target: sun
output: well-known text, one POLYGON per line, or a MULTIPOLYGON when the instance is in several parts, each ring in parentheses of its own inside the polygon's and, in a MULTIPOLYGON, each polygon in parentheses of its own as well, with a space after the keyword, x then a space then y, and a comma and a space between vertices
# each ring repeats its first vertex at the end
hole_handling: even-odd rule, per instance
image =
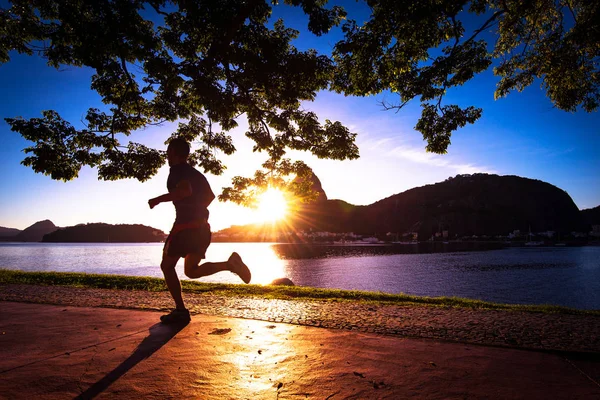
POLYGON ((258 200, 258 206, 256 210, 256 214, 259 221, 273 223, 282 219, 286 216, 288 209, 287 201, 282 191, 274 188, 269 188, 262 194, 261 194, 258 200))

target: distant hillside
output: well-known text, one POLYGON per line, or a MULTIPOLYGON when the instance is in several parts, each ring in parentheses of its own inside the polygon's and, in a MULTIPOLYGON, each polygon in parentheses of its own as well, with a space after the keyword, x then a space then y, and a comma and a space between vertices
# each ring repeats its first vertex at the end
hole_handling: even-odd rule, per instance
POLYGON ((48 233, 52 232, 58 229, 50 220, 43 220, 35 223, 22 231, 18 232, 15 236, 5 236, 1 239, 5 241, 7 240, 19 242, 37 242, 41 241, 44 235, 48 233))
POLYGON ((354 206, 340 200, 327 200, 302 207, 292 218, 292 225, 299 229, 324 230, 334 232, 353 232, 361 234, 376 234, 418 232, 420 240, 425 240, 437 232, 448 231, 449 238, 477 235, 505 235, 515 230, 539 232, 546 231, 568 232, 585 230, 581 214, 569 195, 564 191, 546 182, 513 176, 502 176, 486 174, 460 175, 442 182, 412 189, 392 196, 367 206, 354 206))
POLYGON ((13 237, 17 235, 17 234, 21 232, 21 230, 13 228, 0 227, 0 237, 13 237))
POLYGON ((164 240, 166 236, 163 231, 150 227, 138 224, 134 225, 114 225, 102 223, 89 223, 60 229, 54 232, 48 234, 43 237, 43 242, 114 242, 118 243, 135 242, 160 242, 164 240))
POLYGON ((588 226, 595 225, 600 225, 600 205, 596 207, 595 208, 582 210, 581 213, 584 223, 588 225, 588 226))

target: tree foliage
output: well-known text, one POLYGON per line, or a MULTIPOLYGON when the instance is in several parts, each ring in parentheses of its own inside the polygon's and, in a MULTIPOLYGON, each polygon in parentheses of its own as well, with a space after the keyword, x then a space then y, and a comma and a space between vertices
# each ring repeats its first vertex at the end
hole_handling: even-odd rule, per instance
POLYGON ((300 7, 308 17, 308 32, 321 36, 340 24, 345 38, 336 43, 332 55, 320 54, 315 50, 299 51, 291 43, 300 33, 285 26, 284 20, 270 21, 271 13, 279 0, 13 0, 10 8, 0 10, 0 62, 8 62, 12 51, 43 55, 51 67, 84 66, 94 69, 91 86, 102 98, 104 109, 90 108, 86 113, 84 130, 75 128, 53 111, 43 111, 43 118, 7 118, 10 127, 32 143, 23 164, 59 180, 75 179, 82 166, 98 167, 100 179, 136 178, 143 181, 153 176, 165 161, 164 152, 135 143, 122 144, 131 133, 149 125, 178 120, 179 125, 171 137, 182 136, 196 144, 191 160, 208 172, 221 175, 225 167, 219 156, 233 154, 236 149, 228 132, 237 126, 236 119, 244 115, 249 125, 245 135, 254 141, 254 151, 266 152, 269 158, 253 178, 234 177, 233 186, 225 189, 220 198, 245 204, 255 188, 267 185, 288 186, 299 193, 306 189, 301 180, 285 181, 286 174, 310 176, 308 165, 285 158, 287 150, 307 151, 321 158, 344 160, 358 158, 355 135, 339 122, 320 122, 316 114, 303 108, 301 102, 314 100, 318 91, 331 90, 356 97, 388 92, 398 96, 397 104, 383 103, 386 109, 399 109, 415 98, 422 105, 422 115, 415 127, 427 142, 427 151, 446 153, 453 131, 481 117, 481 108, 442 103, 448 90, 461 85, 492 66, 499 79, 495 95, 501 97, 538 81, 555 107, 569 111, 598 109, 599 102, 600 2, 580 0, 365 0, 372 13, 364 25, 347 18, 347 12, 339 6, 327 7, 327 0, 283 0, 288 5, 300 7))
POLYGON ((450 142, 451 133, 468 123, 473 123, 482 115, 482 109, 471 106, 442 105, 443 99, 449 89, 462 85, 497 61, 494 72, 500 78, 495 93, 496 98, 503 97, 514 90, 521 90, 538 80, 555 107, 572 112, 581 106, 588 112, 597 110, 600 100, 600 5, 598 1, 575 0, 382 0, 376 1, 366 0, 372 11, 371 17, 362 27, 351 21, 344 24, 345 39, 336 44, 333 55, 337 67, 332 88, 341 93, 360 96, 376 94, 388 89, 399 96, 398 104, 383 104, 388 109, 399 109, 415 98, 421 102, 422 116, 414 129, 420 131, 427 142, 427 151, 445 153, 450 142), (474 26, 470 32, 466 26, 474 26))

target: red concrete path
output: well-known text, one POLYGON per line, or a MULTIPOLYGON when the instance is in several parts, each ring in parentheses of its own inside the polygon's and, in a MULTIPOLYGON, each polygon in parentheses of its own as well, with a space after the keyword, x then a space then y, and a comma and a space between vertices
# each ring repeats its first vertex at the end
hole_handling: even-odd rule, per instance
POLYGON ((241 319, 194 315, 192 323, 180 329, 157 324, 158 312, 0 302, 0 398, 15 399, 114 398, 285 399, 381 399, 425 398, 438 399, 600 399, 600 359, 599 355, 579 356, 401 338, 241 319))

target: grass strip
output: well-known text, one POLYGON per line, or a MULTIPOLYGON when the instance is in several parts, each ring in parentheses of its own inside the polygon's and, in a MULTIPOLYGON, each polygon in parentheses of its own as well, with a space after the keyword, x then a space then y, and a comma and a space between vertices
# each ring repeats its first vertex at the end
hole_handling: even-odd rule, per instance
MULTIPOLYGON (((600 316, 600 310, 581 310, 551 305, 517 305, 496 303, 456 297, 429 297, 350 290, 325 289, 295 286, 250 285, 232 284, 208 283, 186 280, 182 280, 182 287, 184 292, 201 294, 202 293, 236 297, 254 297, 272 299, 298 299, 332 301, 356 301, 374 303, 402 305, 417 305, 443 307, 460 307, 465 308, 563 314, 590 315, 600 316)), ((0 269, 0 284, 19 284, 57 286, 127 290, 136 290, 154 292, 167 290, 164 280, 160 278, 102 274, 95 274, 64 272, 27 272, 16 270, 0 269)))

